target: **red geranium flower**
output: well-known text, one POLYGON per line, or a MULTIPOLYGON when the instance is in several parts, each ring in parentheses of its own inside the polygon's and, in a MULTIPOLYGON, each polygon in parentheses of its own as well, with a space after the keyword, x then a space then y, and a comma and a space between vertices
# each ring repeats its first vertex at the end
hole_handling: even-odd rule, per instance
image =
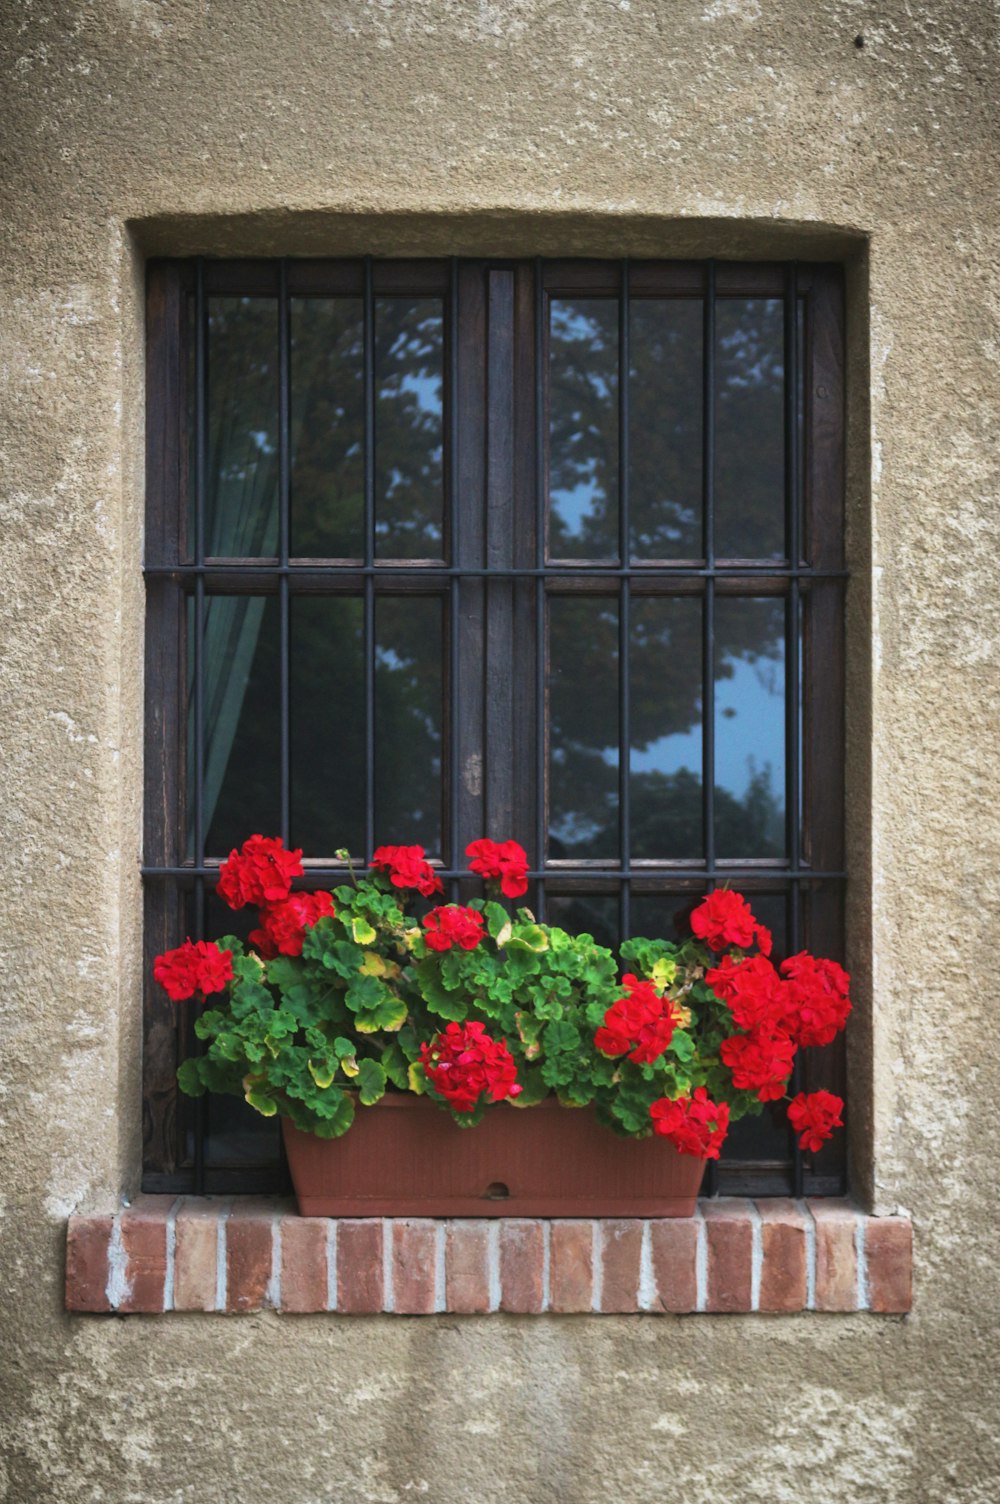
POLYGON ((683 1097, 673 1100, 662 1098, 652 1103, 650 1110, 654 1133, 667 1138, 681 1153, 708 1159, 718 1159, 721 1146, 727 1134, 729 1121, 729 1106, 724 1103, 715 1103, 710 1100, 705 1087, 698 1087, 691 1098, 683 1097))
MULTIPOLYGON (((730 890, 718 889, 708 895, 691 915, 691 926, 693 933, 713 950, 718 951, 730 946, 746 948, 752 944, 758 927, 748 904, 740 894, 730 890)), ((764 930, 765 937, 770 938, 764 930)))
POLYGON ((449 951, 455 944, 468 951, 477 947, 485 932, 485 924, 479 912, 471 908, 457 905, 438 906, 429 912, 422 921, 426 931, 425 939, 431 949, 441 952, 449 951))
POLYGON ((384 845, 375 850, 371 864, 372 869, 384 871, 389 875, 391 884, 399 888, 414 888, 426 897, 443 892, 443 885, 440 878, 425 858, 425 849, 419 845, 384 845))
POLYGON ((848 994, 850 979, 847 973, 833 961, 815 958, 803 951, 782 963, 780 972, 788 979, 787 988, 788 1003, 784 1026, 801 1047, 827 1045, 844 1028, 852 1007, 848 994))
POLYGON ((262 908, 260 912, 261 927, 250 932, 249 940, 266 960, 280 954, 299 957, 302 953, 305 928, 313 926, 320 918, 333 915, 335 911, 332 895, 324 891, 291 893, 286 899, 262 908))
POLYGON ((843 1126, 842 1113, 844 1104, 841 1098, 824 1090, 808 1094, 801 1092, 789 1103, 788 1116, 794 1131, 800 1135, 799 1142, 801 1148, 816 1153, 832 1135, 834 1130, 843 1126))
POLYGON ((739 1090, 755 1091, 761 1102, 777 1099, 784 1095, 786 1083, 791 1073, 796 1045, 787 1035, 760 1027, 748 1033, 725 1039, 720 1046, 720 1057, 731 1071, 734 1085, 739 1090))
POLYGON ((420 1056, 427 1078, 453 1109, 460 1112, 472 1112, 484 1093, 494 1102, 518 1096, 523 1088, 516 1083, 516 1065, 505 1042, 491 1039, 482 1022, 472 1021, 462 1025, 452 1022, 428 1044, 421 1044, 420 1056))
POLYGON ((725 954, 716 966, 706 971, 705 980, 720 999, 727 1003, 737 1026, 747 1030, 767 1024, 774 1030, 781 1024, 789 1006, 788 989, 769 960, 763 955, 735 959, 725 954))
POLYGON ((202 940, 194 943, 187 939, 183 945, 157 957, 154 963, 154 978, 166 991, 170 999, 175 1002, 187 999, 198 993, 205 994, 222 991, 233 976, 232 951, 222 951, 213 943, 202 940))
POLYGON ((255 833, 244 842, 238 853, 235 848, 221 868, 216 891, 232 909, 237 910, 248 904, 263 905, 284 900, 290 891, 292 878, 302 874, 301 850, 286 851, 280 838, 267 838, 255 833))
POLYGON ((466 854, 470 859, 470 870, 486 879, 499 879, 502 893, 509 898, 521 897, 527 890, 528 884, 526 874, 529 866, 526 851, 517 842, 510 840, 499 843, 486 838, 472 842, 466 849, 466 854))
POLYGON ((669 1045, 680 1018, 671 999, 659 995, 652 981, 640 981, 634 974, 627 974, 621 979, 628 995, 619 999, 606 1011, 603 1026, 597 1029, 594 1040, 596 1048, 609 1057, 628 1054, 628 1058, 638 1063, 653 1063, 669 1045))

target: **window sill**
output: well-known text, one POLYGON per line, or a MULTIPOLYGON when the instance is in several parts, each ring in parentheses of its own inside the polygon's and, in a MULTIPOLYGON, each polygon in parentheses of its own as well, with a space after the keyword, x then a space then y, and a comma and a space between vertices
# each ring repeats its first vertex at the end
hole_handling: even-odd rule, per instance
POLYGON ((69 1218, 65 1303, 68 1311, 157 1314, 176 1311, 242 1313, 268 1308, 285 1313, 406 1314, 748 1313, 857 1312, 904 1315, 911 1307, 912 1230, 908 1217, 868 1217, 845 1201, 724 1198, 702 1201, 693 1219, 537 1220, 326 1219, 298 1217, 291 1202, 276 1200, 144 1196, 116 1214, 69 1218))

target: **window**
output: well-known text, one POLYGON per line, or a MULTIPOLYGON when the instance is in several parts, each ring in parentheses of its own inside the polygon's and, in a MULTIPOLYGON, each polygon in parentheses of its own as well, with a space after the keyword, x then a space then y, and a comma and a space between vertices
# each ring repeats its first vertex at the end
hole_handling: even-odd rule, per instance
MULTIPOLYGON (((588 929, 611 946, 627 933, 671 933, 675 918, 712 884, 738 885, 774 932, 777 952, 842 953, 843 821, 842 291, 836 267, 660 262, 329 261, 156 263, 149 268, 147 760, 145 843, 148 957, 196 934, 231 931, 234 917, 213 898, 213 871, 234 844, 256 829, 300 844, 317 887, 343 874, 334 852, 346 844, 362 863, 378 842, 421 841, 460 896, 465 844, 482 833, 521 840, 534 866, 529 905, 551 921, 588 929)), ((149 988, 145 1036, 145 1181, 147 1190, 271 1190, 282 1177, 276 1128, 234 1100, 180 1098, 173 1083, 178 1059, 194 1045, 190 1019, 149 988)), ((736 1127, 708 1190, 831 1193, 842 1190, 842 1143, 803 1161, 783 1124, 767 1115, 736 1127)), ((843 1089, 843 1054, 836 1046, 806 1059, 801 1086, 843 1089)))

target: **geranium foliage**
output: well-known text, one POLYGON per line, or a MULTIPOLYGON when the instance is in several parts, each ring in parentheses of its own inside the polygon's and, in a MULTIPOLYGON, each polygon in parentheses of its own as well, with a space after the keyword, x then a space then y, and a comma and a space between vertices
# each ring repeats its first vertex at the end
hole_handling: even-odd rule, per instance
MULTIPOLYGON (((283 1115, 319 1137, 336 1137, 349 1129, 357 1108, 372 1106, 388 1091, 428 1094, 464 1126, 475 1125, 486 1111, 530 1107, 551 1094, 568 1107, 591 1106, 610 1129, 627 1136, 661 1135, 683 1153, 716 1159, 730 1123, 786 1096, 798 1048, 827 1044, 847 1022, 848 978, 838 965, 803 954, 773 965, 770 938, 740 894, 717 890, 695 908, 686 941, 634 938, 621 947, 621 963, 590 936, 539 923, 527 908, 510 908, 526 888, 527 858, 516 842, 476 841, 467 849, 471 868, 487 882, 487 895, 462 905, 438 904, 420 920, 405 911, 411 895, 439 896, 441 881, 418 846, 380 847, 369 872, 325 893, 292 892, 302 853, 285 852, 280 841, 254 835, 221 868, 219 891, 233 909, 255 902, 261 918, 247 945, 232 935, 158 957, 155 974, 175 1001, 191 996, 205 1004, 194 1025, 207 1049, 180 1066, 179 1085, 193 1096, 208 1090, 239 1093, 264 1116, 283 1115)), ((826 1092, 798 1093, 789 1113, 803 1146, 814 1153, 841 1123, 842 1101, 826 1092)))

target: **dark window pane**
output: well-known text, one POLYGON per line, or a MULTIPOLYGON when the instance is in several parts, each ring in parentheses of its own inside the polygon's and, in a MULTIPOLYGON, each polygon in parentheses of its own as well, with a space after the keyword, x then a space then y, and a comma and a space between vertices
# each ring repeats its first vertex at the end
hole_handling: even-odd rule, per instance
POLYGON ((278 332, 276 299, 217 297, 208 299, 208 394, 207 463, 205 506, 205 549, 208 557, 244 557, 275 556, 278 545, 278 332))
POLYGON ((443 527, 443 319, 441 298, 380 298, 375 305, 375 372, 376 392, 375 441, 376 552, 380 558, 441 558, 443 527))
POLYGON ((555 558, 618 559, 618 301, 609 299, 553 298, 550 303, 549 364, 550 433, 549 472, 549 556, 555 558))
POLYGON ((643 299, 630 302, 629 489, 632 556, 641 559, 699 558, 703 552, 702 525, 702 302, 694 299, 643 299))
POLYGON ((776 961, 786 958, 790 951, 788 917, 788 900, 786 895, 760 893, 738 883, 734 883, 729 885, 736 887, 742 891, 756 919, 771 932, 773 941, 772 960, 776 961))
POLYGON ((358 597, 296 597, 291 602, 290 698, 291 702, 291 837, 293 846, 302 846, 307 857, 331 857, 342 846, 359 856, 364 848, 365 767, 365 734, 362 603, 358 597))
POLYGON ((631 930, 633 935, 649 938, 662 938, 673 942, 690 935, 688 918, 693 907, 700 903, 704 895, 702 891, 693 892, 689 891, 684 893, 633 893, 630 909, 631 930))
POLYGON ((617 949, 619 937, 619 901, 616 895, 578 893, 573 895, 548 895, 546 899, 546 922, 575 934, 590 933, 596 942, 613 950, 617 949))
POLYGON ((552 595, 549 606, 549 698, 550 720, 549 773, 549 859, 577 858, 617 860, 619 850, 618 809, 618 602, 600 597, 570 598, 552 595))
POLYGON ((291 554, 298 557, 357 558, 363 557, 364 471, 364 338, 362 301, 357 298, 291 300, 292 469, 291 488, 291 554))
POLYGON ((631 700, 631 856, 664 860, 702 856, 703 849, 702 794, 702 605, 697 597, 633 597, 631 604, 630 696, 631 700))
POLYGON ((442 798, 441 749, 443 694, 443 632, 442 603, 439 597, 380 598, 376 599, 375 844, 423 844, 431 856, 440 855, 442 798))
POLYGON ((758 599, 722 596, 716 599, 715 724, 715 801, 717 853, 726 859, 780 856, 785 854, 785 612, 783 599, 758 599))
POLYGON ((783 305, 780 299, 719 300, 716 311, 716 555, 721 558, 782 558, 785 552, 784 465, 784 396, 783 305))
MULTIPOLYGON (((246 596, 211 596, 206 599, 203 659, 204 689, 204 816, 207 856, 224 857, 252 833, 277 834, 280 820, 279 624, 277 599, 246 596)), ((188 719, 189 743, 188 813, 193 822, 195 765, 193 744, 194 710, 189 697, 188 719)), ((193 671, 192 639, 194 616, 193 601, 189 610, 189 672, 193 671)))
POLYGON ((748 1161, 756 1163, 763 1161, 776 1161, 780 1164, 790 1163, 791 1157, 792 1139, 782 1103, 766 1105, 759 1116, 748 1116, 735 1123, 731 1124, 720 1155, 721 1162, 748 1161))

